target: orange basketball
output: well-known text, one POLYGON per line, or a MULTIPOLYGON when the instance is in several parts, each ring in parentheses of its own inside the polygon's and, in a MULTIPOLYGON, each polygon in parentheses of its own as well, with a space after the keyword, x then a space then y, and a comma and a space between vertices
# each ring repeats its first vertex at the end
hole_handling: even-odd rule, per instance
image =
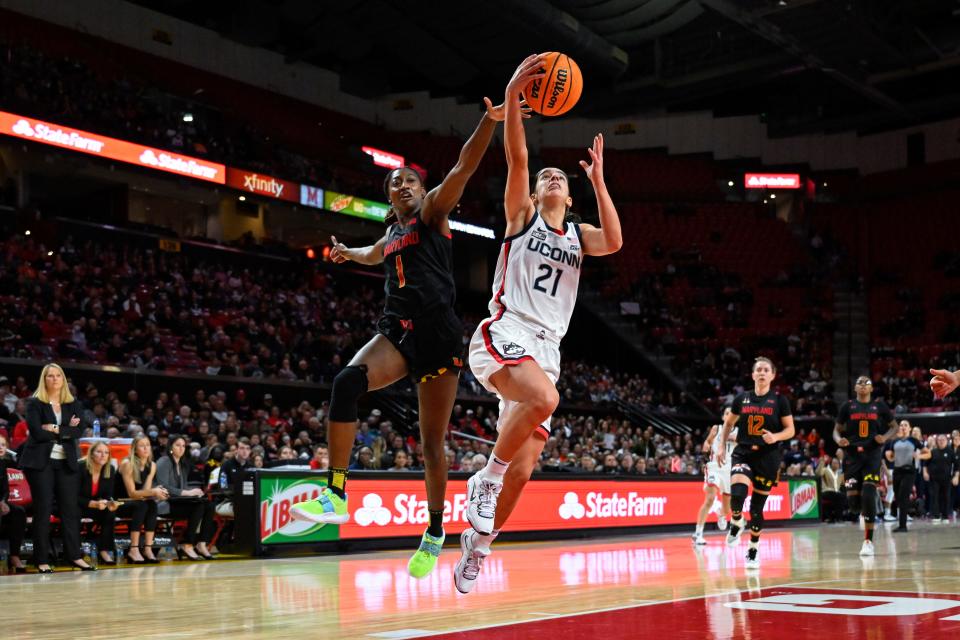
POLYGON ((535 112, 545 116, 556 116, 566 113, 579 101, 583 87, 583 78, 579 67, 575 61, 565 54, 557 52, 547 52, 543 63, 546 76, 532 81, 526 86, 524 93, 527 103, 535 112))

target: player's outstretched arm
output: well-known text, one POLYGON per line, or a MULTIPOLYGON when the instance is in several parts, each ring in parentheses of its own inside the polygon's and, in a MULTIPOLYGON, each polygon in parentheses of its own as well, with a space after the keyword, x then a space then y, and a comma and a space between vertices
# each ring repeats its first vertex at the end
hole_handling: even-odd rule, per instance
POLYGON ((505 214, 507 225, 506 234, 511 235, 520 230, 533 212, 533 203, 530 196, 528 154, 522 118, 523 112, 519 97, 524 88, 531 80, 544 77, 541 55, 531 55, 520 64, 515 71, 505 90, 504 109, 504 146, 508 171, 504 199, 505 214))
POLYGON ((878 435, 876 439, 879 444, 883 444, 895 436, 899 428, 899 426, 895 419, 892 419, 888 424, 888 431, 882 435, 878 435))
POLYGON ((960 384, 960 375, 956 372, 940 369, 930 369, 930 373, 933 377, 930 382, 930 386, 936 398, 943 398, 955 390, 960 384))
MULTIPOLYGON (((462 197, 466 184, 479 166, 493 136, 497 123, 503 121, 505 116, 504 104, 494 107, 489 98, 484 98, 486 112, 473 133, 463 146, 456 164, 445 177, 441 184, 430 191, 425 198, 422 215, 427 222, 435 222, 440 218, 447 217, 462 197)), ((523 104, 521 108, 521 117, 529 117, 530 109, 523 104)))
POLYGON ((722 427, 718 425, 713 425, 707 437, 702 446, 702 452, 705 453, 709 452, 718 433, 722 427))
POLYGON ((356 262, 360 264, 371 265, 381 264, 384 260, 383 251, 386 239, 386 235, 373 245, 359 248, 348 248, 342 243, 338 242, 335 236, 331 236, 332 248, 330 254, 330 259, 335 263, 342 263, 348 260, 356 262))
POLYGON ((584 170, 593 187, 596 197, 600 221, 600 228, 587 224, 580 225, 584 254, 596 256, 608 255, 619 251, 623 244, 621 226, 618 213, 605 184, 603 172, 603 156, 604 142, 602 133, 598 133, 593 140, 593 147, 588 149, 591 162, 580 161, 580 165, 584 170))

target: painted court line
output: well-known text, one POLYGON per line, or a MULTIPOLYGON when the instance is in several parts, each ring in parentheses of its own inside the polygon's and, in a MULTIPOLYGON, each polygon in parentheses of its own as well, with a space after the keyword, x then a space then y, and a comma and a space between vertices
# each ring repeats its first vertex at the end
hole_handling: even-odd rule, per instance
MULTIPOLYGON (((738 590, 734 590, 710 595, 699 595, 666 600, 645 601, 638 604, 627 604, 570 613, 556 614, 542 614, 547 616, 556 618, 569 617, 577 617, 599 613, 636 608, 661 604, 667 604, 695 600, 704 600, 742 593, 738 590)), ((475 626, 428 632, 418 637, 426 637, 482 630, 500 627, 533 623, 542 621, 542 618, 537 620, 518 621, 494 623, 475 626)))

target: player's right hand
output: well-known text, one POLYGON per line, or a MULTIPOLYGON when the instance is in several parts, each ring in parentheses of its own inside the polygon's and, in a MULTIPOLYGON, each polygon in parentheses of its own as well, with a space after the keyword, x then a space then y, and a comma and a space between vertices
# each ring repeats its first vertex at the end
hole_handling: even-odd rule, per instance
POLYGON ((331 261, 335 263, 343 263, 349 259, 346 253, 350 250, 343 244, 338 242, 335 236, 331 236, 331 240, 332 246, 330 256, 331 261))
POLYGON ((929 383, 935 397, 938 398, 943 398, 960 386, 960 375, 956 372, 952 372, 941 369, 930 369, 930 374, 934 376, 929 383))
POLYGON ((849 442, 846 438, 840 438, 837 442, 838 446, 843 447, 848 447, 850 443, 849 442))
POLYGON ((531 80, 545 77, 545 72, 542 65, 543 58, 543 54, 533 54, 524 59, 516 69, 506 88, 505 95, 507 100, 515 100, 531 80))
POLYGON ((717 454, 717 464, 722 467, 725 463, 726 454, 725 450, 721 449, 717 454))

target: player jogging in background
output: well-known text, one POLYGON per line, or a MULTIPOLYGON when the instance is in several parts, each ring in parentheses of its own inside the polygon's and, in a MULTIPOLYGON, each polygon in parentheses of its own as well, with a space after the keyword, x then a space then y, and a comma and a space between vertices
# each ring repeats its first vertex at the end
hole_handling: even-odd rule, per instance
MULTIPOLYGON (((703 446, 703 450, 710 453, 710 459, 705 467, 704 494, 704 501, 699 511, 695 531, 692 537, 694 544, 699 545, 707 544, 703 532, 707 515, 716 510, 718 529, 722 531, 726 529, 730 515, 731 461, 732 451, 736 444, 737 428, 733 431, 727 440, 721 440, 722 423, 712 427, 703 446), (726 450, 726 464, 721 466, 717 461, 720 449, 726 450), (719 498, 719 509, 713 509, 719 498)), ((723 413, 724 422, 731 410, 728 406, 723 413)))
POLYGON ((540 56, 530 56, 517 69, 506 90, 505 147, 508 171, 504 201, 507 226, 496 270, 490 307, 491 317, 481 323, 470 342, 470 369, 484 387, 500 397, 499 435, 486 467, 469 479, 466 516, 470 525, 461 536, 461 557, 455 568, 455 586, 462 594, 473 590, 484 558, 489 555, 491 543, 511 513, 540 456, 551 427, 551 416, 559 401, 556 385, 560 370, 559 344, 566 332, 576 302, 581 265, 585 255, 601 256, 617 252, 622 244, 620 222, 603 177, 603 137, 597 134, 588 152, 591 162, 580 163, 595 192, 601 227, 570 221, 571 200, 567 176, 561 169, 545 168, 537 174, 531 195, 525 135, 521 119, 520 93, 530 79, 542 76, 540 56))
MULTIPOLYGON (((391 206, 386 234, 372 246, 351 249, 333 239, 332 261, 339 263, 349 260, 368 265, 383 263, 386 277, 384 311, 377 323, 378 332, 334 379, 329 412, 329 460, 328 484, 315 500, 300 503, 290 508, 293 518, 320 523, 344 524, 349 518, 346 489, 347 471, 357 431, 357 405, 361 394, 385 387, 409 375, 418 386, 419 418, 424 457, 429 523, 418 550, 407 565, 411 576, 422 579, 433 570, 445 538, 442 524, 447 478, 444 439, 458 388, 458 377, 463 364, 463 326, 453 310, 456 295, 453 273, 453 254, 449 215, 462 196, 466 183, 478 166, 490 142, 497 122, 503 120, 503 109, 485 100, 487 111, 471 138, 465 143, 457 163, 438 186, 427 193, 420 175, 408 166, 389 172, 383 186, 391 206)), ((518 119, 526 110, 516 105, 518 119)))
POLYGON ((855 383, 856 400, 849 400, 842 405, 838 413, 833 434, 834 441, 845 450, 843 468, 849 508, 852 513, 863 516, 865 536, 860 552, 861 556, 874 556, 873 536, 877 512, 877 486, 880 482, 883 464, 883 444, 897 433, 898 426, 889 408, 884 402, 871 400, 873 384, 868 376, 860 376, 855 383))
MULTIPOLYGON (((786 397, 770 389, 777 371, 771 360, 765 357, 757 357, 751 374, 755 384, 754 390, 739 394, 733 401, 730 414, 726 417, 721 435, 722 440, 726 440, 734 428, 737 428, 737 444, 731 456, 731 505, 732 515, 727 540, 729 546, 736 544, 747 524, 743 516, 743 509, 752 483, 753 493, 750 502, 750 522, 751 538, 745 564, 746 569, 759 569, 759 542, 763 524, 763 508, 771 490, 778 482, 782 456, 779 444, 794 437, 795 429, 790 404, 786 397)), ((718 463, 722 465, 727 461, 726 451, 722 449, 718 455, 718 463)))

